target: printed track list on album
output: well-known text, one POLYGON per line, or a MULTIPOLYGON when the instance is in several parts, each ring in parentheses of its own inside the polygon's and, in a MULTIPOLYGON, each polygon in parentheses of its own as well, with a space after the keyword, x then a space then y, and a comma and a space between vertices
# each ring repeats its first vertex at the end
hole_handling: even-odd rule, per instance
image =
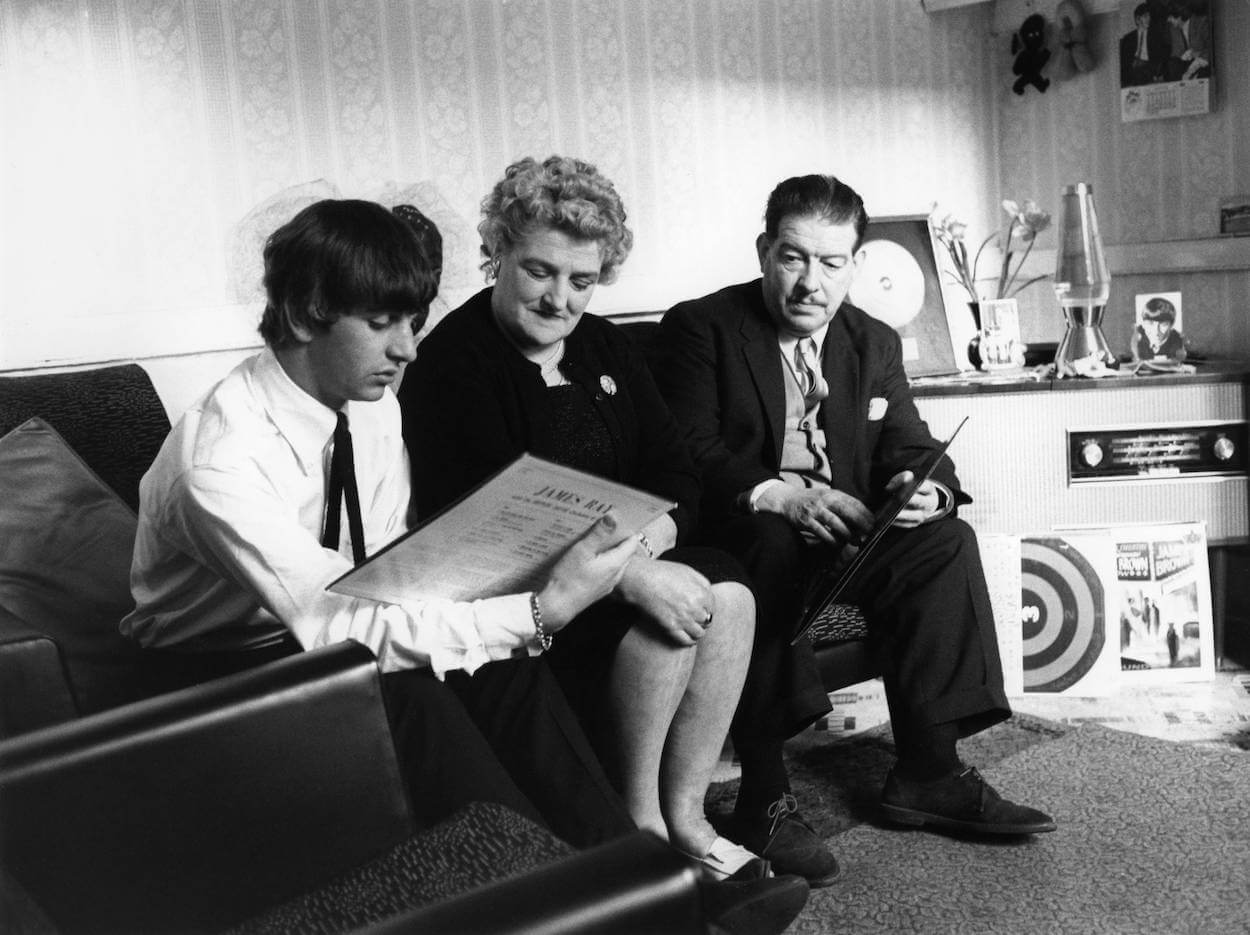
POLYGON ((526 453, 454 504, 396 540, 327 587, 330 591, 392 604, 434 598, 464 601, 540 589, 550 565, 611 508, 624 535, 634 534, 675 506, 671 501, 527 454, 526 453))

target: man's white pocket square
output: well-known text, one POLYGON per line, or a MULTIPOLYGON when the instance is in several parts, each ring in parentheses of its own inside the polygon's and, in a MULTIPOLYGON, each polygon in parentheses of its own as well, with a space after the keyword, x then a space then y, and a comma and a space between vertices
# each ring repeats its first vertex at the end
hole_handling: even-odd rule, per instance
POLYGON ((870 421, 878 421, 885 417, 888 406, 888 402, 886 398, 882 397, 872 397, 869 402, 867 419, 870 421))

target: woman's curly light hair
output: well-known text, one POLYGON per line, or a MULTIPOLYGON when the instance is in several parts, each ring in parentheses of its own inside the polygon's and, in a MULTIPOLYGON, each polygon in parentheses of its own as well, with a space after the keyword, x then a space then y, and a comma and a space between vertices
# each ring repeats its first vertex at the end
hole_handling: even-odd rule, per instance
POLYGON ((577 159, 553 155, 540 163, 530 156, 512 164, 482 203, 483 220, 477 225, 483 241, 481 266, 489 281, 495 278, 500 257, 534 229, 554 228, 576 238, 596 241, 601 249, 600 283, 612 283, 632 246, 633 234, 625 224, 626 214, 622 200, 611 182, 591 164, 577 159))

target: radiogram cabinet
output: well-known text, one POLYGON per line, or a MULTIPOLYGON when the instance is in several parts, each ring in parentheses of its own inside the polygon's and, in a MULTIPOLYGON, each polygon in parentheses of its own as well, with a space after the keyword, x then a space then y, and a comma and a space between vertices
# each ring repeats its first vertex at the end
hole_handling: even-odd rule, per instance
POLYGON ((1222 630, 1228 585, 1228 556, 1244 555, 1250 539, 1247 422, 1250 363, 1204 363, 1192 374, 1158 374, 1095 379, 1037 380, 979 376, 914 386, 918 407, 935 437, 946 438, 966 415, 968 419, 950 450, 962 484, 975 500, 959 512, 981 534, 1038 535, 1059 527, 1205 521, 1211 558, 1213 607, 1217 638, 1222 630))

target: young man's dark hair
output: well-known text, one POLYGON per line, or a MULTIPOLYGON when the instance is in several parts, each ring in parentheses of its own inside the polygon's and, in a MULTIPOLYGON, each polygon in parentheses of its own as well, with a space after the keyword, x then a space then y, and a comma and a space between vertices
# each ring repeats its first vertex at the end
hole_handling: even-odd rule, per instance
POLYGON ((267 344, 279 349, 295 343, 295 329, 304 327, 323 331, 341 315, 369 311, 414 312, 414 329, 419 330, 437 291, 441 266, 441 248, 435 256, 430 238, 420 238, 412 224, 377 204, 358 200, 325 200, 308 206, 270 236, 264 248, 266 303, 259 330, 267 344))

